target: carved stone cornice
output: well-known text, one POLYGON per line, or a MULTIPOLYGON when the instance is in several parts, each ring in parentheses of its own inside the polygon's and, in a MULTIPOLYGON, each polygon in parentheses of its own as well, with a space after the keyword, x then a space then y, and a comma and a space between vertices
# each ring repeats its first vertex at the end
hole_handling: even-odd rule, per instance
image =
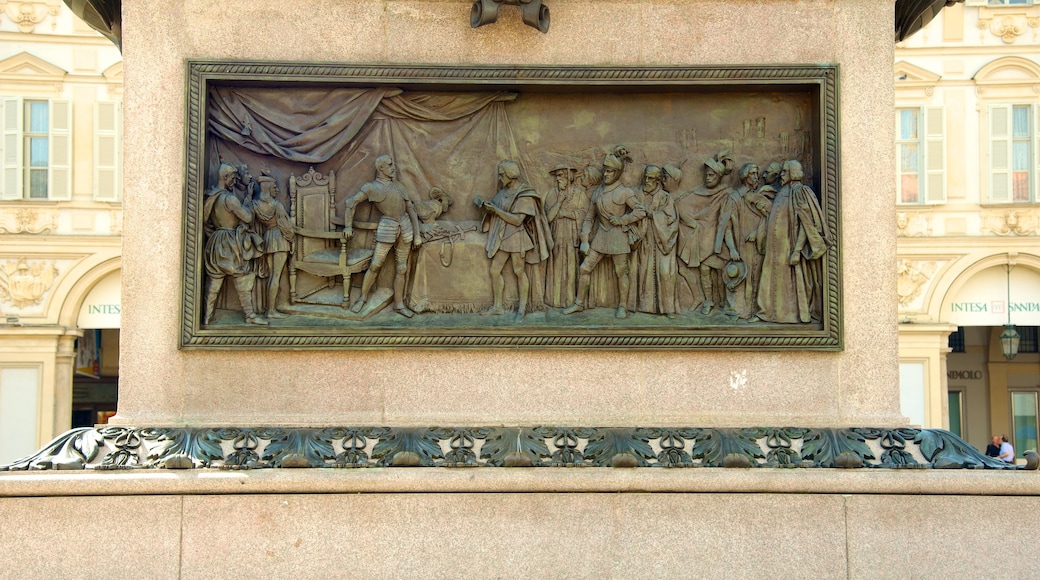
POLYGON ((57 227, 57 214, 53 211, 41 211, 34 208, 21 208, 16 210, 10 210, 0 213, 0 233, 21 234, 51 234, 57 227))
POLYGON ((37 25, 43 22, 48 16, 52 17, 51 24, 53 30, 57 25, 57 17, 61 9, 61 2, 57 0, 12 0, 4 1, 0 0, 0 14, 4 15, 19 27, 21 33, 32 33, 37 25))
POLYGON ((1040 218, 1035 211, 1027 210, 1005 210, 988 213, 984 215, 981 229, 983 234, 987 234, 999 236, 1031 236, 1036 235, 1040 229, 1040 218))
POLYGON ((58 437, 37 453, 1 467, 0 471, 42 470, 195 469, 426 467, 552 467, 677 468, 715 467, 738 468, 767 467, 810 468, 908 468, 1034 470, 1040 467, 1040 457, 1033 451, 1026 452, 1027 466, 1016 466, 981 454, 971 445, 946 430, 906 428, 702 428, 680 427, 615 428, 543 426, 533 427, 328 427, 324 428, 236 427, 193 428, 189 427, 142 428, 105 426, 74 429, 58 437))
POLYGON ((30 262, 24 258, 16 260, 8 260, 0 266, 0 302, 8 302, 18 309, 39 304, 46 292, 50 289, 58 274, 58 270, 54 263, 41 260, 30 262))

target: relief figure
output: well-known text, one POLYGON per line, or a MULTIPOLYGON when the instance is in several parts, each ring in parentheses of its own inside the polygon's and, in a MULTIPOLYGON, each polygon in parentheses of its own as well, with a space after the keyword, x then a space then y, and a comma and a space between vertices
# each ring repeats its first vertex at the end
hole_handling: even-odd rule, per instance
POLYGON ((382 155, 375 160, 376 179, 364 185, 359 191, 345 200, 344 232, 349 239, 353 234, 353 217, 358 204, 369 201, 381 215, 375 234, 375 247, 371 263, 363 279, 360 296, 351 308, 352 312, 360 312, 368 298, 380 270, 391 249, 395 250, 395 274, 393 286, 394 311, 409 319, 415 314, 405 304, 405 284, 412 247, 418 248, 422 244, 417 215, 411 200, 400 183, 395 180, 396 169, 392 156, 382 155))
POLYGON ((586 255, 579 269, 577 295, 573 304, 564 310, 562 314, 570 314, 584 310, 587 301, 592 271, 604 256, 610 256, 613 262, 619 297, 616 314, 617 318, 626 318, 628 314, 626 304, 630 289, 629 258, 632 243, 638 239, 638 231, 630 227, 646 216, 646 212, 632 190, 622 185, 620 180, 625 164, 624 158, 612 153, 605 156, 603 164, 603 182, 592 195, 593 200, 584 220, 580 234, 580 251, 586 255))
POLYGON ((251 261, 263 253, 263 239, 249 228, 254 218, 251 201, 240 202, 234 192, 238 183, 238 169, 223 162, 218 169, 218 186, 207 194, 203 206, 202 219, 208 234, 203 252, 207 281, 206 300, 203 317, 203 324, 210 324, 218 296, 226 277, 231 275, 247 324, 268 325, 267 320, 258 315, 253 309, 252 292, 255 282, 251 261))
POLYGON ((784 162, 780 175, 781 187, 775 197, 767 220, 765 247, 759 291, 757 320, 782 323, 807 323, 820 316, 821 267, 820 258, 828 251, 824 236, 823 212, 815 194, 808 186, 802 184, 803 172, 801 164, 794 160, 784 162))
POLYGON ((294 237, 291 221, 284 207, 277 199, 278 189, 274 178, 262 174, 256 181, 259 186, 258 197, 252 201, 252 208, 255 221, 254 226, 263 237, 263 254, 258 260, 258 277, 267 279, 266 292, 267 317, 277 319, 288 316, 276 309, 282 273, 285 267, 294 237))
POLYGON ((728 199, 733 190, 722 182, 727 170, 726 162, 719 160, 720 155, 704 161, 704 184, 675 198, 675 206, 679 220, 679 244, 680 274, 689 285, 695 297, 703 297, 699 306, 701 314, 708 314, 714 309, 716 296, 724 300, 725 290, 714 279, 721 281, 720 273, 725 269, 730 261, 740 261, 740 254, 733 239, 732 220, 720 220, 723 203, 728 199), (713 270, 716 275, 713 280, 713 270))
POLYGON ((553 240, 544 211, 542 199, 535 190, 520 180, 520 168, 516 162, 507 160, 499 163, 498 170, 500 189, 490 201, 479 198, 475 200, 486 212, 482 224, 482 231, 487 232, 486 250, 487 256, 491 261, 490 274, 492 280, 493 306, 482 314, 489 315, 501 315, 505 313, 503 306, 504 278, 502 273, 507 259, 511 264, 518 283, 518 301, 516 321, 523 322, 531 292, 531 283, 526 271, 526 265, 544 262, 553 250, 553 240))
POLYGON ((659 166, 648 165, 643 172, 642 192, 636 194, 647 214, 638 225, 642 233, 641 237, 635 244, 629 261, 633 280, 630 303, 632 309, 641 312, 665 315, 669 318, 675 318, 680 312, 677 291, 678 268, 676 249, 678 237, 678 221, 674 203, 670 194, 662 188, 664 173, 659 166))
POLYGON ((573 169, 565 165, 557 165, 550 172, 556 182, 554 188, 546 194, 546 216, 550 224, 554 243, 553 249, 547 261, 545 301, 549 306, 564 308, 574 303, 580 261, 579 248, 580 243, 579 232, 589 205, 589 196, 584 188, 576 187, 572 180, 573 169))
POLYGON ((740 184, 735 191, 732 208, 726 208, 732 214, 734 221, 735 237, 746 271, 746 279, 738 286, 734 299, 734 308, 740 319, 747 319, 753 316, 757 310, 757 293, 765 241, 765 219, 768 215, 771 202, 759 189, 760 174, 758 164, 749 163, 742 166, 738 173, 740 184))

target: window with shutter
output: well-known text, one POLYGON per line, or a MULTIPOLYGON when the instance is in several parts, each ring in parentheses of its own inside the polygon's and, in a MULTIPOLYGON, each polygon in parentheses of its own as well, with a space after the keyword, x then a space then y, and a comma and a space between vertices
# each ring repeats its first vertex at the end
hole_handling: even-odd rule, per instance
POLYGON ((72 186, 72 134, 71 103, 66 101, 10 97, 0 99, 0 199, 67 200, 71 198, 72 186))
POLYGON ((20 98, 2 98, 0 102, 0 199, 9 200, 19 199, 23 198, 22 189, 23 182, 22 169, 22 103, 20 98))
POLYGON ((119 161, 120 141, 120 104, 115 102, 98 102, 95 106, 94 171, 94 200, 113 202, 119 200, 121 195, 121 169, 119 161))
POLYGON ((990 105, 989 110, 989 158, 988 162, 989 174, 989 201, 993 203, 1005 203, 1011 201, 1012 184, 1011 165, 1011 120, 1012 114, 1010 105, 990 105))
POLYGON ((72 195, 72 174, 71 103, 67 101, 56 101, 50 101, 51 124, 49 128, 50 150, 49 181, 48 198, 54 200, 70 200, 72 195))
POLYGON ((1028 203, 1036 200, 1036 182, 1037 171, 1040 161, 1037 157, 1036 146, 1035 112, 1033 105, 1000 104, 989 106, 989 190, 988 201, 992 203, 1028 203))
POLYGON ((916 108, 907 108, 897 110, 897 136, 896 140, 897 152, 897 171, 898 177, 897 184, 898 202, 909 204, 920 203, 923 199, 922 195, 921 164, 922 151, 921 144, 921 125, 920 110, 916 108))
POLYGON ((897 108, 896 138, 897 180, 897 201, 901 204, 931 204, 946 203, 945 167, 946 152, 945 147, 944 113, 942 107, 923 108, 897 108))
POLYGON ((944 111, 942 107, 930 107, 926 109, 925 130, 925 202, 931 204, 946 203, 946 187, 945 164, 946 156, 944 111))

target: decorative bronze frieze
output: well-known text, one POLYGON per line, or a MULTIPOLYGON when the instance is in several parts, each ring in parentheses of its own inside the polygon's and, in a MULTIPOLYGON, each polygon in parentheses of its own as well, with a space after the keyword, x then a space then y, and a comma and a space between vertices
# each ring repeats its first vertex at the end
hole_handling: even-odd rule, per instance
POLYGON ((86 469, 96 470, 221 468, 226 469, 285 468, 448 467, 652 467, 903 468, 1037 470, 1040 458, 1034 450, 1026 452, 1027 465, 1019 466, 988 457, 952 433, 937 429, 893 428, 676 428, 508 427, 345 427, 305 428, 257 427, 243 428, 141 428, 105 426, 75 429, 57 438, 36 454, 0 467, 0 471, 86 469))
POLYGON ((191 61, 189 65, 182 347, 529 347, 842 349, 838 177, 837 66, 725 67, 565 67, 325 65, 191 61))

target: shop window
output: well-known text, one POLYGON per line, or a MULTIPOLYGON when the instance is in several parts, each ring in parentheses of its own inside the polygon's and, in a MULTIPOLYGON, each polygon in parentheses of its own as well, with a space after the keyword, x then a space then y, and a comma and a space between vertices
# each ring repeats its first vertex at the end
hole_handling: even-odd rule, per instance
POLYGON ((1003 104, 989 106, 989 202, 994 203, 1026 203, 1036 201, 1035 183, 1036 169, 1034 134, 1034 113, 1032 105, 1020 104, 1003 104))
POLYGON ((963 391, 959 390, 948 390, 949 430, 956 435, 963 438, 963 391))
POLYGON ((944 203, 946 199, 945 186, 945 153, 943 109, 939 107, 927 108, 901 108, 897 110, 896 144, 897 172, 897 201, 902 204, 944 203))
POLYGON ((1012 391, 1011 400, 1013 426, 1013 444, 1015 448, 1016 456, 1021 457, 1025 451, 1037 449, 1038 414, 1037 403, 1037 391, 1012 391))
POLYGON ((948 338, 948 347, 955 353, 965 353, 965 346, 964 327, 958 327, 957 330, 951 333, 948 338))
POLYGON ((71 123, 71 109, 69 101, 11 98, 2 98, 0 102, 0 136, 0 159, 2 167, 2 178, 0 182, 0 199, 67 200, 71 198, 71 158, 72 152, 71 123))

